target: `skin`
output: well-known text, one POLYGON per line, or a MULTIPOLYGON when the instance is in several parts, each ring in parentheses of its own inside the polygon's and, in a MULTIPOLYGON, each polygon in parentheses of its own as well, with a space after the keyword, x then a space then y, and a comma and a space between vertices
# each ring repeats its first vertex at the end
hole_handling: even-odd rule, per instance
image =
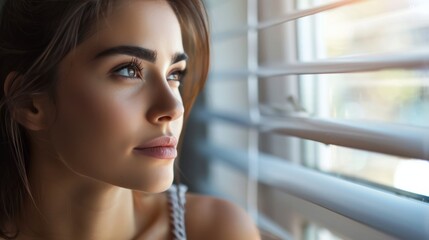
MULTIPOLYGON (((167 2, 135 0, 121 2, 105 20, 97 24, 95 33, 67 55, 59 64, 56 99, 54 104, 47 95, 34 96, 31 108, 18 109, 15 114, 19 122, 28 129, 32 148, 29 179, 38 209, 29 201, 24 204, 24 214, 20 220, 21 234, 19 239, 171 239, 166 195, 161 193, 172 184, 174 159, 158 159, 138 154, 133 150, 137 146, 157 137, 165 135, 179 137, 182 129, 184 109, 175 72, 186 69, 186 59, 172 64, 172 59, 179 53, 184 53, 179 22, 167 2), (143 70, 137 69, 138 74, 134 75, 133 68, 127 67, 134 57, 124 53, 99 56, 101 52, 116 46, 132 46, 156 51, 156 61, 137 59, 143 70)), ((186 219, 188 239, 259 239, 258 231, 244 211, 232 204, 216 198, 187 194, 186 219)))

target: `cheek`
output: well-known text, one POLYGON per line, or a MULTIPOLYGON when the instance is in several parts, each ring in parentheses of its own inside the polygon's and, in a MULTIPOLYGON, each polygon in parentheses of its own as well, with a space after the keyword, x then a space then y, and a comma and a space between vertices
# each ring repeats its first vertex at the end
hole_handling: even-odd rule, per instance
POLYGON ((181 117, 177 119, 176 120, 171 122, 170 126, 171 128, 172 133, 173 131, 174 136, 175 136, 179 137, 182 131, 183 125, 183 117, 181 117))
MULTIPOLYGON (((183 114, 176 120, 171 123, 172 128, 175 134, 178 134, 175 136, 179 136, 183 127, 183 123, 184 111, 183 114)), ((183 100, 180 92, 178 91, 180 90, 177 90, 173 92, 177 100, 180 101, 182 108, 184 108, 183 104, 183 100)))
POLYGON ((133 116, 136 111, 130 103, 123 97, 113 92, 103 91, 92 91, 87 89, 75 93, 71 90, 66 94, 62 100, 60 108, 60 115, 65 122, 70 124, 69 127, 75 128, 81 132, 91 135, 95 135, 96 132, 99 137, 107 137, 115 132, 120 132, 122 127, 129 126, 130 121, 136 117, 133 116))
POLYGON ((112 167, 127 154, 127 150, 134 140, 132 135, 141 127, 142 119, 143 101, 138 101, 133 97, 129 91, 118 91, 106 85, 89 84, 89 80, 86 84, 71 84, 59 90, 58 109, 58 118, 55 126, 53 140, 55 142, 57 150, 63 160, 67 162, 75 170, 86 173, 100 167, 100 164, 108 164, 112 167))
POLYGON ((130 118, 129 114, 130 114, 132 106, 126 104, 126 101, 119 96, 115 96, 114 94, 105 93, 101 93, 97 91, 89 91, 85 92, 81 91, 79 94, 70 96, 70 97, 64 100, 63 114, 69 119, 74 119, 73 124, 83 128, 92 132, 108 127, 112 131, 123 126, 123 122, 126 118, 130 118))

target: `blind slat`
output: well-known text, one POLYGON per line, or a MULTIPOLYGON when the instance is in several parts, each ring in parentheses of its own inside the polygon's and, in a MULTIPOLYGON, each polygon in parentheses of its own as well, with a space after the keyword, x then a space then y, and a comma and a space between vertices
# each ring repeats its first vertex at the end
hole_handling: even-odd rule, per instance
MULTIPOLYGON (((390 235, 403 239, 429 239, 429 204, 398 196, 394 194, 358 184, 298 166, 276 157, 264 154, 259 154, 259 177, 260 181, 274 187, 337 213, 371 227, 382 231, 390 235)), ((216 159, 220 159, 243 172, 247 172, 247 161, 248 155, 246 151, 234 150, 218 147, 208 144, 203 144, 197 148, 203 153, 216 159)))
POLYGON ((202 121, 222 120, 245 127, 258 128, 260 132, 268 132, 292 136, 324 143, 375 152, 416 159, 429 160, 429 129, 420 127, 415 127, 396 124, 383 124, 372 122, 335 120, 305 117, 296 117, 290 116, 278 118, 270 117, 262 117, 259 123, 253 122, 245 116, 236 115, 220 112, 201 110, 196 113, 198 118, 202 121))
POLYGON ((303 10, 300 10, 292 12, 278 19, 270 20, 262 22, 261 22, 255 27, 258 29, 263 29, 271 27, 287 22, 295 20, 301 18, 319 13, 330 10, 340 7, 364 1, 365 0, 344 0, 342 1, 334 2, 303 10))
POLYGON ((215 33, 211 36, 215 40, 219 40, 226 39, 246 34, 249 30, 260 30, 272 27, 277 25, 295 20, 301 18, 323 12, 354 3, 360 2, 365 0, 341 0, 343 1, 334 2, 303 10, 294 11, 279 18, 260 22, 257 25, 244 27, 239 28, 223 32, 215 33))
POLYGON ((429 68, 429 51, 420 51, 418 52, 411 52, 404 54, 390 54, 368 57, 340 58, 329 60, 309 62, 293 63, 287 64, 281 67, 274 68, 260 67, 257 71, 239 70, 214 70, 210 76, 215 79, 243 78, 251 75, 255 75, 259 77, 264 78, 287 75, 317 74, 347 73, 373 71, 389 69, 412 69, 429 68))
POLYGON ((293 240, 292 236, 286 231, 281 227, 262 213, 259 213, 258 216, 258 226, 264 230, 265 230, 271 233, 276 236, 280 237, 283 240, 293 240))

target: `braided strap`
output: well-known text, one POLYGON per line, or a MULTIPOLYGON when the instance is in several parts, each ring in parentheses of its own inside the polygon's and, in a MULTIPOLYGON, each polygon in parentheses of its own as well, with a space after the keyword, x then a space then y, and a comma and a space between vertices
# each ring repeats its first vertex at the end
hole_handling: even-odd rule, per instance
POLYGON ((185 221, 184 216, 185 208, 184 206, 186 201, 185 194, 188 188, 184 185, 173 185, 167 190, 168 197, 168 201, 170 209, 170 219, 174 240, 186 240, 185 221))

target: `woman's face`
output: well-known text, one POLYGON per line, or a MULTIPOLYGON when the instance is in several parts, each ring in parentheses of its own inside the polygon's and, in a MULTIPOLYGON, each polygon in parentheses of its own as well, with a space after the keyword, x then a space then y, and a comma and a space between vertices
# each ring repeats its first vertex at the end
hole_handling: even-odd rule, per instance
POLYGON ((166 1, 122 1, 106 19, 102 19, 96 27, 95 33, 67 55, 59 65, 56 110, 58 115, 50 131, 50 138, 59 160, 75 173, 103 182, 122 187, 150 192, 159 192, 169 187, 173 179, 173 163, 176 156, 176 141, 181 133, 184 109, 179 91, 181 76, 186 67, 186 55, 183 48, 179 23, 173 11, 166 1))

